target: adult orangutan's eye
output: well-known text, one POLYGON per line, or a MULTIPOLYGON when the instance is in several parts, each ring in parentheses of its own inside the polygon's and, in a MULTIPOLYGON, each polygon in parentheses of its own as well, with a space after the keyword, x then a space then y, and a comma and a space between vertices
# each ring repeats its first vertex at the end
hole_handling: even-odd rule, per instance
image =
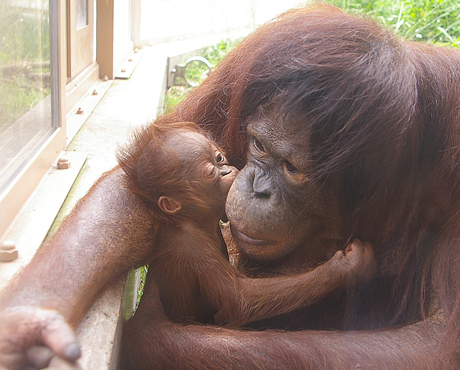
POLYGON ((297 183, 299 183, 303 182, 307 179, 307 175, 299 170, 299 169, 290 162, 286 160, 285 160, 283 164, 284 170, 288 178, 293 181, 297 183))
POLYGON ((285 164, 285 168, 288 173, 292 175, 296 175, 300 173, 300 171, 290 162, 286 160, 284 164, 285 164))
POLYGON ((262 153, 266 153, 265 147, 263 145, 259 140, 255 139, 253 141, 254 146, 258 151, 262 153))

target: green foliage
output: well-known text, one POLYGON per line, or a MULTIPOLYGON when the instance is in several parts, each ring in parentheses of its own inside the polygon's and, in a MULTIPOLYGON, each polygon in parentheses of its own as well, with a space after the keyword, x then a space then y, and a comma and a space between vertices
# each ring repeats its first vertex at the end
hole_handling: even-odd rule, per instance
MULTIPOLYGON (((237 46, 241 39, 233 40, 226 39, 221 41, 215 45, 207 47, 203 55, 211 64, 212 66, 216 66, 233 48, 237 46)), ((179 103, 184 100, 187 95, 193 88, 186 85, 185 80, 183 83, 177 86, 173 86, 166 91, 164 106, 164 113, 166 114, 172 112, 179 103)), ((206 76, 208 69, 203 63, 191 63, 187 68, 186 73, 189 80, 194 82, 196 81, 201 83, 206 76)))
POLYGON ((0 83, 0 132, 24 114, 50 94, 51 90, 50 88, 41 89, 37 88, 32 84, 27 82, 24 76, 19 75, 9 80, 4 81, 0 83))
POLYGON ((48 6, 50 0, 26 0, 22 1, 8 0, 1 0, 0 5, 0 76, 3 80, 0 80, 0 132, 11 124, 51 93, 49 76, 50 46, 50 30, 48 6))
POLYGON ((182 86, 173 86, 169 88, 166 92, 165 97, 163 111, 164 114, 168 114, 174 111, 175 107, 185 99, 188 93, 194 88, 180 85, 182 86))
MULTIPOLYGON (((395 33, 409 40, 422 41, 460 48, 460 2, 452 0, 380 0, 376 1, 368 0, 330 0, 329 2, 349 12, 368 16, 392 29, 395 33)), ((212 65, 216 66, 240 41, 223 40, 217 44, 207 48, 203 56, 210 61, 212 65)), ((166 112, 171 112, 177 104, 184 100, 191 87, 175 86, 166 93, 165 106, 166 112)), ((200 78, 204 72, 203 65, 200 69, 186 71, 194 78, 200 78)))
POLYGON ((185 74, 188 80, 193 84, 197 84, 197 85, 201 84, 204 80, 209 74, 209 70, 207 66, 203 63, 199 61, 192 61, 190 62, 189 62, 186 69, 185 74))
POLYGON ((138 305, 143 294, 144 287, 148 271, 148 265, 146 265, 139 268, 141 269, 140 274, 140 282, 137 293, 137 305, 138 305))
POLYGON ((50 30, 48 10, 48 0, 34 1, 22 1, 19 6, 19 2, 10 0, 1 0, 0 5, 0 64, 9 64, 26 60, 50 60, 50 30))
POLYGON ((423 41, 456 47, 460 47, 460 2, 452 0, 401 0, 397 1, 385 0, 374 1, 366 0, 330 0, 331 3, 348 11, 367 15, 384 24, 397 33, 407 39, 417 41, 423 41))
POLYGON ((123 316, 125 320, 129 319, 133 316, 139 305, 141 298, 143 294, 148 270, 148 264, 137 269, 134 269, 129 272, 126 281, 126 285, 129 289, 125 289, 124 293, 123 302, 123 316), (129 288, 137 286, 136 285, 137 280, 139 284, 136 291, 129 288), (139 282, 137 279, 140 278, 139 282))
POLYGON ((232 40, 226 39, 228 40, 223 40, 216 44, 207 48, 203 56, 214 66, 215 66, 232 50, 240 43, 242 39, 232 40))

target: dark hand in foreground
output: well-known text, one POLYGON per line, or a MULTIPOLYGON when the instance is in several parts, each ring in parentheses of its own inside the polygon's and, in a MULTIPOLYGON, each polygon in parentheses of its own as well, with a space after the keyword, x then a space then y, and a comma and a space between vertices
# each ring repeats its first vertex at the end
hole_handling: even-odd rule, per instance
POLYGON ((42 369, 50 365, 50 369, 72 368, 58 365, 59 359, 52 359, 55 355, 71 363, 65 366, 74 365, 74 370, 79 368, 76 362, 81 355, 81 351, 76 339, 74 332, 61 315, 56 311, 27 306, 5 308, 0 313, 0 369, 42 369))

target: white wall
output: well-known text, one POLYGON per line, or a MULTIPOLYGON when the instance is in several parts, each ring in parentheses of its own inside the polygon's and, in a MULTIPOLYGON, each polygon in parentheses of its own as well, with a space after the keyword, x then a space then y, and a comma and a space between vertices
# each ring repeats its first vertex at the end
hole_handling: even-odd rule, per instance
POLYGON ((144 42, 148 40, 154 42, 183 39, 195 36, 202 36, 209 33, 224 34, 231 38, 232 33, 237 33, 243 30, 249 31, 280 13, 288 9, 304 4, 306 0, 174 0, 141 0, 141 22, 140 39, 144 42))

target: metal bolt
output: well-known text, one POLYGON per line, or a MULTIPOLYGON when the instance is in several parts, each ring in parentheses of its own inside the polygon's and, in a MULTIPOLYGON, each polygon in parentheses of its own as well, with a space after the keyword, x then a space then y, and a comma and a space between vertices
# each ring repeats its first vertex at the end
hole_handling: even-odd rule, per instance
POLYGON ((134 59, 130 58, 129 57, 128 62, 132 62, 133 60, 134 59))
POLYGON ((5 241, 1 244, 0 249, 0 261, 3 262, 10 262, 15 260, 18 259, 19 254, 14 243, 10 241, 5 241))
POLYGON ((84 111, 80 106, 77 110, 76 114, 80 115, 84 114, 84 111))
POLYGON ((1 244, 0 249, 4 251, 14 250, 16 247, 14 243, 10 241, 5 241, 1 244))
POLYGON ((69 169, 71 167, 71 163, 69 159, 66 157, 64 156, 60 158, 59 159, 57 163, 57 168, 60 169, 69 169))
POLYGON ((125 69, 121 69, 121 72, 124 73, 127 71, 125 69))
POLYGON ((94 91, 93 89, 92 95, 94 96, 98 95, 98 91, 95 89, 94 91))

